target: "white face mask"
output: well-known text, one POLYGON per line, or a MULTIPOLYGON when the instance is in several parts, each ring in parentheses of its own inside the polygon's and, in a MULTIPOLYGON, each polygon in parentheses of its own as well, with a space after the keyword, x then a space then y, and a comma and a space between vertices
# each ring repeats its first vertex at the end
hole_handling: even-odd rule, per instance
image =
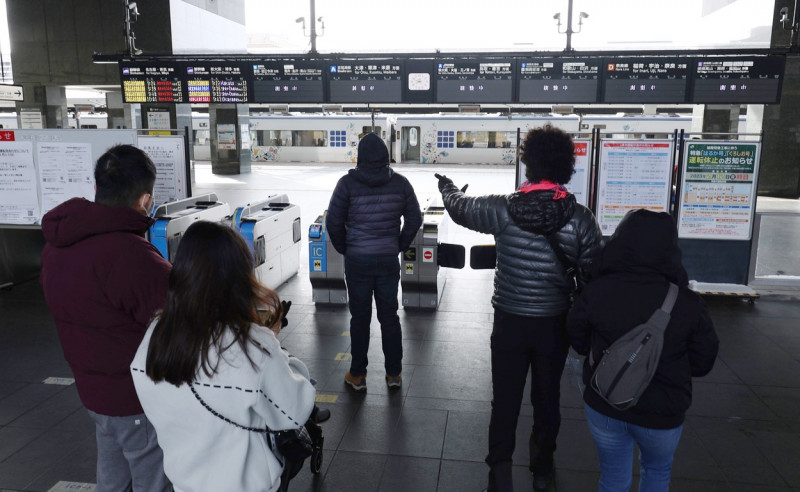
POLYGON ((152 194, 148 194, 149 199, 143 200, 140 204, 142 210, 145 215, 149 217, 152 215, 155 205, 154 200, 152 194))

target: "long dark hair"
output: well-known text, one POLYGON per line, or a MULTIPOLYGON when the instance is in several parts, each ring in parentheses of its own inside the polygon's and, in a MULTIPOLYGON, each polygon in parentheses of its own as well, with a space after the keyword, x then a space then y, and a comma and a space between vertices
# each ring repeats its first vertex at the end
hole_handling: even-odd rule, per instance
POLYGON ((252 256, 243 239, 229 227, 208 221, 198 221, 188 228, 178 247, 169 279, 169 290, 166 304, 154 329, 147 354, 146 373, 155 382, 166 381, 178 386, 185 382, 192 382, 201 368, 209 377, 216 372, 218 361, 212 364, 208 353, 214 346, 220 354, 237 342, 252 363, 248 349, 252 324, 273 325, 280 322, 282 315, 281 303, 276 293, 258 282, 254 275, 252 256), (233 335, 233 343, 223 346, 223 336, 227 330, 233 335))

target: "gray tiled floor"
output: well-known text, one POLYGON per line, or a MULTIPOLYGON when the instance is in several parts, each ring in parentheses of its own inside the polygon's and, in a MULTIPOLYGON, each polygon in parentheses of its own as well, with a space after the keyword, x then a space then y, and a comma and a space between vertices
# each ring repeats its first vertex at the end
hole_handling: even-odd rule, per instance
MULTIPOLYGON (((367 395, 351 394, 341 382, 348 365, 336 357, 350 351, 348 310, 313 305, 308 277, 307 252, 302 251, 299 274, 277 290, 282 298, 293 300, 290 323, 280 337, 285 348, 304 359, 318 383, 318 394, 336 403, 320 403, 332 410, 332 419, 324 424, 325 452, 322 473, 315 477, 305 468, 292 483, 291 490, 366 491, 478 491, 485 485, 487 468, 484 463, 491 396, 488 340, 491 329, 491 272, 466 270, 444 272, 448 279, 438 312, 400 310, 404 331, 404 388, 392 394, 385 389, 377 319, 373 323, 367 395)), ((800 491, 800 304, 796 297, 766 297, 753 304, 734 299, 708 299, 722 344, 719 359, 711 375, 695 382, 695 397, 676 456, 673 472, 673 491, 800 491)), ((37 282, 31 282, 0 292, 0 491, 48 491, 60 482, 94 483, 94 427, 79 401, 74 387, 42 384, 47 377, 71 377, 37 282)), ((562 382, 562 423, 553 490, 582 492, 596 489, 597 456, 583 418, 579 383, 579 360, 570 357, 562 382)), ((269 192, 269 168, 256 168, 243 185, 222 178, 195 185, 195 193, 213 190, 234 206, 269 192)), ((346 167, 330 170, 326 187, 308 183, 298 175, 287 194, 302 201, 303 223, 308 224, 323 210, 335 179, 346 167)), ((508 177, 490 170, 447 170, 458 183, 471 182, 470 192, 486 193, 508 177)), ((527 446, 522 445, 515 454, 514 480, 517 490, 531 490, 531 479, 526 467, 527 446)), ((408 172, 420 196, 435 193, 435 180, 410 168, 408 172)), ((526 442, 533 414, 529 403, 523 403, 518 428, 518 443, 526 442)), ((457 242, 474 243, 488 242, 485 236, 461 236, 457 242)))

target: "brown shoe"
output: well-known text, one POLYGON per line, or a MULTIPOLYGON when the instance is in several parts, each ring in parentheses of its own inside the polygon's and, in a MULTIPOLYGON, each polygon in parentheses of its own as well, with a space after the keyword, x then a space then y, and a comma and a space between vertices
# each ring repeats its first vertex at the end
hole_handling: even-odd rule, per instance
POLYGON ((385 378, 386 379, 386 383, 389 389, 399 389, 402 385, 402 378, 401 373, 395 376, 391 376, 387 374, 385 378))
POLYGON ((357 376, 353 376, 349 371, 347 371, 344 379, 345 383, 352 387, 356 391, 366 391, 366 375, 357 376))

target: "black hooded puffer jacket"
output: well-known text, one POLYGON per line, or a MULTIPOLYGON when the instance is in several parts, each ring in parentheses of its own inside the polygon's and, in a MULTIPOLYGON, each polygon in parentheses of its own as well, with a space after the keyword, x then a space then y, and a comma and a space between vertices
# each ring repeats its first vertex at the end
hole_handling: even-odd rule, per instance
MULTIPOLYGON (((475 231, 494 235, 497 249, 497 261, 494 280, 493 306, 510 314, 535 317, 553 316, 565 313, 570 307, 570 285, 563 266, 545 235, 553 234, 567 259, 583 274, 590 271, 601 247, 602 235, 590 210, 576 202, 573 194, 556 201, 553 190, 520 192, 509 195, 495 195, 468 197, 453 184, 448 184, 442 190, 443 202, 453 222, 475 231)), ((579 276, 579 282, 585 282, 585 276, 579 276)))

